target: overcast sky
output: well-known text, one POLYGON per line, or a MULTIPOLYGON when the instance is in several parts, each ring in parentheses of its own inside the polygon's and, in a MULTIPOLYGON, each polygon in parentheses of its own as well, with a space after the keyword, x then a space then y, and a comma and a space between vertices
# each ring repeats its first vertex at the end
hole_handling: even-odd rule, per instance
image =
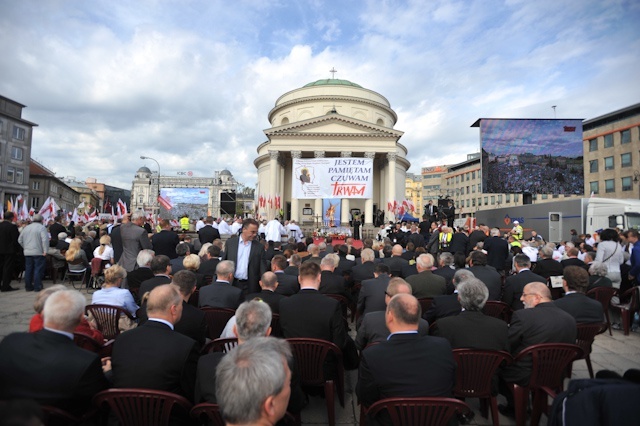
POLYGON ((257 177, 253 163, 258 145, 266 140, 267 115, 280 95, 315 80, 329 78, 332 66, 338 70, 336 78, 349 80, 384 95, 398 114, 396 129, 406 132, 400 141, 408 148, 412 172, 420 173, 420 167, 457 163, 479 149, 479 129, 469 127, 480 117, 521 118, 553 118, 552 106, 557 105, 557 117, 588 119, 640 102, 640 2, 634 0, 383 1, 189 0, 162 1, 0 0, 0 94, 26 105, 22 118, 40 124, 34 131, 32 156, 61 176, 96 177, 99 181, 129 189, 136 170, 142 165, 157 170, 155 162, 140 160, 140 154, 158 159, 164 176, 191 170, 195 176, 213 176, 214 170, 229 169, 238 180, 253 187, 257 177))

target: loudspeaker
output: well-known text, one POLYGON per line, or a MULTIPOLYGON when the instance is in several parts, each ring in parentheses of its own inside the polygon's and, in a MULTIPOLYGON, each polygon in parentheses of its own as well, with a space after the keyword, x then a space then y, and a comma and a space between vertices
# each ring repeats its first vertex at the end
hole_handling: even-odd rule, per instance
POLYGON ((220 193, 220 213, 223 215, 228 215, 232 216, 236 214, 236 193, 233 191, 224 191, 220 193))

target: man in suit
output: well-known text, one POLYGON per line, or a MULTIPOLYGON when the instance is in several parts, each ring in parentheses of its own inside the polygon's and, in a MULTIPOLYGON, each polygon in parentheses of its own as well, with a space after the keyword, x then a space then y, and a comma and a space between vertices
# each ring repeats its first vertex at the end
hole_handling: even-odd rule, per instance
POLYGON ((413 295, 417 298, 433 298, 433 297, 445 294, 446 285, 446 281, 443 277, 436 275, 431 272, 435 260, 431 254, 421 254, 417 259, 416 265, 418 274, 407 277, 406 280, 412 287, 413 295))
MULTIPOLYGON (((385 321, 386 311, 375 311, 365 315, 358 330, 355 342, 357 348, 361 351, 372 343, 385 341, 390 333, 385 321)), ((385 295, 385 303, 388 304, 392 297, 398 294, 411 294, 413 288, 403 278, 395 277, 390 279, 385 295)), ((419 336, 425 336, 429 334, 429 323, 420 317, 418 329, 419 336)))
MULTIPOLYGON (((400 397, 450 396, 454 385, 456 365, 453 356, 451 346, 447 340, 439 337, 419 336, 418 329, 421 312, 419 302, 411 294, 397 294, 390 300, 385 314, 387 327, 391 333, 387 340, 363 350, 356 393, 362 406, 370 406, 377 401, 385 398, 400 397)), ((376 424, 379 419, 368 419, 376 424)))
POLYGON ((171 272, 170 259, 166 256, 160 255, 153 258, 150 263, 150 269, 154 276, 154 277, 146 280, 141 283, 139 291, 139 296, 142 300, 143 295, 159 285, 171 283, 171 278, 170 276, 171 272))
POLYGON ((454 233, 452 237, 451 241, 449 245, 448 251, 452 253, 460 252, 466 254, 468 251, 469 242, 469 238, 464 228, 460 227, 454 233))
POLYGON ((469 240, 468 249, 466 254, 468 255, 470 251, 474 249, 479 242, 484 242, 487 237, 488 229, 484 224, 479 224, 475 230, 471 232, 469 236, 469 240))
POLYGON ((492 228, 490 232, 490 237, 484 240, 483 248, 487 253, 487 264, 494 267, 500 274, 504 275, 505 266, 510 250, 509 243, 501 237, 501 233, 499 228, 492 228))
POLYGON ((520 299, 523 293, 525 285, 534 282, 540 282, 545 283, 547 279, 530 271, 531 265, 530 258, 524 254, 517 254, 513 259, 513 264, 516 271, 516 274, 509 277, 506 280, 502 301, 511 306, 512 310, 519 310, 524 308, 524 306, 520 299))
POLYGON ((583 261, 578 258, 579 250, 574 247, 570 247, 566 252, 568 258, 563 260, 560 262, 563 268, 565 268, 568 266, 578 266, 584 268, 587 266, 583 261))
POLYGON ((338 247, 337 255, 339 259, 338 265, 336 267, 336 273, 344 276, 349 277, 352 271, 352 268, 356 265, 355 260, 352 260, 346 257, 351 254, 349 252, 349 247, 345 244, 338 247))
POLYGON ((299 268, 302 262, 300 256, 297 254, 292 254, 289 260, 289 266, 286 267, 284 271, 286 274, 295 276, 297 278, 299 274, 299 268))
MULTIPOLYGON (((457 315, 461 312, 462 308, 458 299, 457 293, 454 289, 454 294, 434 297, 431 305, 424 315, 425 319, 431 324, 442 318, 457 315)), ((452 282, 455 289, 462 281, 475 278, 473 274, 466 269, 461 269, 455 272, 452 282)))
POLYGON ((172 230, 169 220, 163 219, 160 222, 161 231, 152 236, 151 240, 155 253, 165 255, 174 260, 177 256, 175 249, 180 242, 178 234, 172 230))
POLYGON ((323 294, 334 294, 343 296, 349 300, 351 299, 351 295, 348 291, 343 276, 334 273, 336 264, 338 261, 338 256, 335 254, 329 254, 323 258, 320 265, 321 269, 321 281, 319 289, 319 292, 323 294))
POLYGON ((545 282, 551 276, 559 276, 563 274, 563 267, 560 262, 553 259, 553 248, 547 245, 546 245, 540 249, 540 256, 533 271, 537 274, 545 279, 541 282, 545 282))
POLYGON ((280 301, 280 324, 285 338, 301 337, 322 339, 333 343, 344 350, 349 339, 342 316, 341 304, 336 300, 321 294, 318 290, 321 282, 321 271, 319 266, 311 261, 302 265, 299 272, 300 292, 280 301))
POLYGON ((150 267, 152 259, 156 256, 153 250, 146 249, 139 251, 136 261, 138 268, 128 273, 126 278, 128 289, 139 289, 142 283, 143 282, 154 277, 154 274, 150 267))
POLYGON ((287 262, 284 255, 278 254, 273 257, 271 261, 271 271, 277 276, 278 285, 276 289, 275 288, 276 293, 286 296, 290 296, 298 292, 300 288, 300 286, 296 277, 291 275, 285 274, 284 270, 287 266, 287 262))
POLYGON ((357 306, 357 311, 359 315, 358 327, 364 315, 370 312, 385 310, 386 308, 385 297, 385 292, 390 279, 389 272, 389 266, 383 263, 375 264, 374 279, 366 280, 362 282, 362 287, 359 294, 357 306))
MULTIPOLYGON (((174 330, 191 338, 198 343, 198 351, 204 346, 207 334, 207 326, 204 312, 188 303, 191 296, 195 290, 197 278, 193 272, 184 270, 174 275, 171 284, 175 286, 180 293, 183 300, 183 311, 180 321, 175 324, 174 330)), ((145 303, 140 309, 137 315, 139 319, 138 325, 144 324, 148 319, 145 303)))
POLYGON ((366 280, 374 278, 374 272, 375 266, 374 262, 375 258, 375 255, 373 250, 369 248, 362 249, 360 260, 361 260, 361 264, 354 266, 351 273, 350 279, 352 283, 361 283, 366 280))
POLYGON ((247 219, 243 221, 240 235, 232 237, 226 242, 226 248, 221 260, 230 260, 234 262, 236 268, 234 274, 234 285, 242 290, 243 294, 254 293, 260 291, 259 282, 261 276, 267 269, 267 265, 265 259, 265 252, 261 243, 255 240, 258 232, 258 223, 253 219, 247 219))
POLYGON ((15 260, 19 247, 18 241, 19 233, 17 226, 13 222, 15 216, 13 212, 6 212, 4 218, 0 224, 0 257, 1 281, 0 292, 6 292, 13 291, 18 289, 10 286, 14 268, 15 260))
POLYGON ((483 281, 489 290, 489 300, 500 300, 502 292, 502 277, 495 269, 487 265, 488 257, 480 251, 472 251, 469 256, 469 266, 468 270, 473 273, 475 277, 483 281))
POLYGON ((438 207, 433 205, 433 201, 429 200, 427 205, 425 205, 425 215, 427 216, 429 224, 433 223, 437 221, 438 213, 438 207))
POLYGON ((457 289, 457 296, 463 310, 458 315, 442 318, 437 322, 436 335, 446 338, 451 344, 452 348, 470 348, 490 350, 509 350, 508 339, 508 324, 497 318, 486 316, 481 312, 488 298, 489 291, 484 283, 475 277, 458 283, 457 289))
POLYGON ((152 289, 147 302, 148 321, 142 325, 119 335, 114 343, 111 357, 114 388, 146 388, 167 391, 180 394, 193 402, 193 394, 198 356, 198 345, 196 341, 174 330, 175 325, 180 321, 183 310, 183 299, 176 287, 172 285, 163 285, 152 289))
POLYGON ((421 247, 425 248, 426 244, 426 243, 425 239, 423 235, 419 233, 419 229, 416 225, 412 225, 410 229, 410 235, 409 235, 407 240, 408 242, 412 242, 416 248, 421 247))
POLYGON ((232 285, 235 266, 232 261, 227 260, 219 262, 216 269, 217 280, 200 288, 199 293, 199 307, 209 306, 207 307, 236 309, 244 300, 243 291, 232 285))
POLYGON ((401 271, 405 270, 409 263, 407 260, 402 258, 403 250, 402 246, 399 244, 397 244, 392 247, 391 257, 383 259, 384 264, 388 265, 391 274, 394 276, 404 277, 401 271))
POLYGON ((553 302, 556 306, 573 316, 577 323, 602 323, 604 320, 604 314, 602 304, 596 300, 586 296, 585 292, 589 284, 589 274, 582 268, 578 266, 568 266, 564 268, 563 279, 563 287, 565 291, 565 296, 553 302))
POLYGON ((136 211, 131 214, 131 222, 123 223, 120 227, 120 234, 122 250, 122 255, 117 263, 125 268, 127 272, 131 272, 135 268, 137 255, 142 249, 152 249, 152 244, 145 229, 143 227, 145 220, 145 213, 142 211, 136 211))
POLYGON ((214 240, 221 238, 219 231, 213 227, 214 219, 212 216, 207 216, 205 220, 205 224, 198 232, 199 241, 203 245, 206 243, 213 243, 214 240))
POLYGON ((54 293, 47 299, 43 311, 45 328, 35 333, 14 333, 4 338, 0 344, 0 399, 33 399, 41 404, 53 406, 80 414, 90 407, 93 396, 109 386, 103 372, 110 368, 110 363, 106 360, 104 368, 98 355, 80 348, 73 342, 73 333, 84 315, 85 299, 79 292, 72 290, 63 290, 54 293))
POLYGON ((445 278, 446 286, 445 294, 449 294, 453 292, 453 286, 452 281, 456 270, 453 266, 454 262, 454 257, 451 253, 443 252, 438 255, 438 268, 432 271, 433 274, 445 278))
POLYGON ((207 249, 205 256, 205 260, 202 261, 198 270, 198 273, 203 275, 206 277, 211 277, 215 274, 215 270, 217 265, 220 261, 220 255, 221 251, 219 246, 214 245, 210 245, 207 249))
POLYGON ((432 222, 431 227, 429 239, 426 248, 428 253, 430 253, 434 256, 438 254, 439 250, 440 228, 439 230, 437 222, 432 222))
POLYGON ((276 290, 279 285, 276 274, 270 271, 266 271, 263 275, 260 281, 261 292, 253 293, 247 295, 245 300, 250 301, 256 298, 259 298, 270 306, 272 313, 279 314, 279 304, 281 300, 286 298, 287 296, 277 293, 276 290))
POLYGON ((189 245, 185 242, 181 242, 174 248, 175 256, 170 260, 171 265, 171 269, 174 274, 184 269, 183 260, 184 262, 185 257, 192 253, 189 245))
MULTIPOLYGON (((525 308, 514 312, 511 321, 509 329, 509 343, 511 352, 514 356, 524 349, 532 345, 543 343, 568 343, 575 344, 576 338, 576 322, 573 317, 555 305, 552 300, 550 290, 544 283, 534 283, 526 284, 521 299, 525 308)), ((530 358, 509 365, 501 371, 501 391, 507 398, 507 406, 498 406, 502 414, 512 417, 514 412, 513 396, 509 388, 505 383, 515 383, 524 386, 528 384, 531 372, 532 362, 530 358)))

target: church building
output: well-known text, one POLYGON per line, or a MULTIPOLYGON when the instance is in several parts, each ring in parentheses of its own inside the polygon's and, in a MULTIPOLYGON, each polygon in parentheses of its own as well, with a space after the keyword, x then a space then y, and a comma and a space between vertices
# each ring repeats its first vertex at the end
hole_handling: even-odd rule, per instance
POLYGON ((258 212, 262 217, 271 218, 282 214, 284 218, 309 223, 322 221, 326 224, 326 206, 338 207, 340 223, 346 224, 351 216, 364 217, 364 225, 372 225, 376 211, 382 210, 387 221, 393 219, 393 213, 387 210, 388 203, 400 202, 404 199, 405 177, 410 164, 406 158, 408 150, 399 141, 404 132, 394 129, 398 117, 385 97, 350 81, 331 78, 316 81, 281 95, 267 117, 272 126, 264 131, 268 139, 257 147, 258 155, 254 162, 258 172, 257 196, 259 207, 258 212))

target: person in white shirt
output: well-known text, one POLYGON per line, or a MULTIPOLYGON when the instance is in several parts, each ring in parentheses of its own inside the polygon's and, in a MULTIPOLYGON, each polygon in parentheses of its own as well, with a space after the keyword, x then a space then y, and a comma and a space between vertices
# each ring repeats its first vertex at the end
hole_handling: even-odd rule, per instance
POLYGON ((205 224, 202 217, 196 222, 195 230, 196 230, 197 233, 203 226, 204 228, 205 224))
POLYGON ((231 235, 233 234, 232 229, 229 224, 225 221, 221 220, 218 226, 219 233, 222 235, 231 235))
POLYGON ((286 230, 278 220, 274 218, 274 219, 268 222, 265 228, 265 239, 268 241, 280 242, 282 235, 286 234, 286 230))
POLYGON ((287 226, 285 227, 287 235, 296 239, 296 242, 302 242, 303 240, 304 235, 299 226, 295 221, 296 220, 291 220, 287 226))
POLYGON ((242 222, 243 224, 242 218, 237 218, 231 226, 231 234, 233 235, 237 234, 242 227, 242 222))
POLYGON ((107 235, 105 235, 100 238, 100 246, 96 247, 93 253, 94 258, 99 258, 108 261, 112 264, 114 264, 114 251, 111 245, 111 238, 107 235))

